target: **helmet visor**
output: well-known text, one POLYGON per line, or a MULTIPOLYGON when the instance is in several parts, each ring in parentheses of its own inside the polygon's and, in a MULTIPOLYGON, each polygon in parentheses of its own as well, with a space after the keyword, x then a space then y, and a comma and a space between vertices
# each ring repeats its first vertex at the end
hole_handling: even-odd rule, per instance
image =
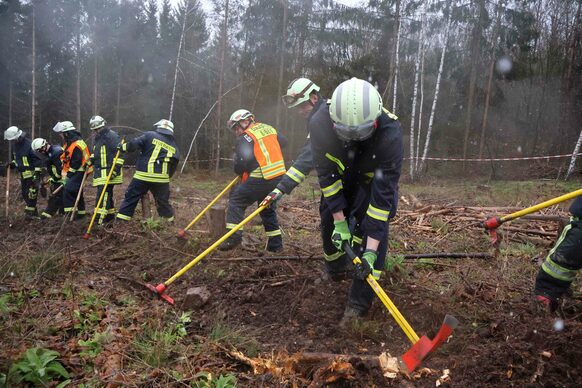
POLYGON ((341 140, 348 141, 362 141, 367 139, 371 137, 374 132, 376 128, 376 119, 356 126, 352 126, 334 122, 333 127, 336 133, 341 140))

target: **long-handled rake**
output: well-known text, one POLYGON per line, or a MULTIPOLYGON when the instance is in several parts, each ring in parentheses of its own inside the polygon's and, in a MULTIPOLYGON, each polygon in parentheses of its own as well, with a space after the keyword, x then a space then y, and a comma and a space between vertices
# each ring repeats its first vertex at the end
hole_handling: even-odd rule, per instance
POLYGON ((73 207, 71 211, 71 215, 70 216, 69 221, 73 221, 76 213, 78 209, 78 205, 80 201, 80 199, 83 193, 84 188, 86 181, 86 179, 91 172, 89 168, 84 174, 82 179, 78 193, 73 207))
POLYGON ((268 204, 259 206, 258 208, 232 229, 230 230, 213 244, 186 265, 166 281, 155 286, 146 283, 146 287, 168 303, 173 305, 175 300, 165 293, 166 289, 176 280, 180 277, 216 248, 229 237, 240 229, 268 206, 268 204))
MULTIPOLYGON (((410 372, 414 371, 423 361, 427 357, 447 339, 458 325, 458 320, 452 315, 446 315, 444 321, 436 335, 432 340, 425 335, 419 338, 416 333, 388 296, 371 274, 369 274, 366 279, 370 286, 385 306, 413 345, 402 357, 404 363, 410 372)), ((360 259, 347 242, 343 247, 348 256, 356 264, 362 263, 360 259)))
POLYGON ((507 221, 510 221, 528 214, 530 214, 553 205, 563 202, 576 197, 582 195, 582 188, 577 190, 549 200, 542 202, 538 204, 501 217, 492 217, 483 222, 483 226, 489 231, 493 245, 494 244, 498 243, 497 228, 507 221))
MULTIPOLYGON (((84 239, 89 239, 91 235, 90 233, 95 220, 96 216, 101 209, 102 202, 107 188, 111 178, 120 154, 121 150, 118 150, 112 162, 111 168, 107 176, 105 183, 98 200, 91 219, 90 223, 86 232, 83 236, 84 239)), ((124 141, 122 138, 121 145, 124 141)))
POLYGON ((178 237, 184 238, 186 234, 185 232, 193 226, 212 206, 232 187, 237 183, 240 178, 237 176, 203 209, 201 213, 200 213, 183 229, 178 232, 178 237))

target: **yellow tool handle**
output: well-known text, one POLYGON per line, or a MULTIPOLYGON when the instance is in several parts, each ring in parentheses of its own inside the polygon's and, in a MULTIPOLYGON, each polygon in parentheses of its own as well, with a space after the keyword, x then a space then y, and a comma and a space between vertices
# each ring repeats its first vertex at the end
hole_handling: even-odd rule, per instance
POLYGON ((240 178, 237 176, 207 205, 202 211, 199 215, 194 218, 184 229, 184 231, 188 230, 218 201, 229 189, 237 183, 240 178))
MULTIPOLYGON (((113 172, 116 166, 116 163, 119 157, 121 150, 118 150, 112 162, 111 168, 108 174, 102 191, 98 200, 92 217, 86 233, 88 235, 91 230, 97 214, 100 209, 102 202, 105 193, 113 172)), ((122 138, 121 144, 124 145, 124 141, 122 138)))
POLYGON ((180 270, 165 282, 164 283, 165 286, 168 286, 181 276, 193 266, 201 260, 208 254, 214 250, 220 244, 250 221, 263 210, 268 206, 260 206, 247 217, 208 248, 180 270))
MULTIPOLYGON (((369 274, 366 279, 368 283, 373 290, 391 314, 397 323, 401 328, 410 341, 414 344, 419 340, 419 337, 385 292, 373 276, 369 274)), ((353 261, 355 265, 361 263, 360 257, 355 257, 353 261)))
POLYGON ((582 195, 582 188, 577 190, 538 204, 521 210, 502 217, 500 219, 501 222, 506 222, 525 215, 538 211, 542 209, 565 201, 576 197, 582 195))

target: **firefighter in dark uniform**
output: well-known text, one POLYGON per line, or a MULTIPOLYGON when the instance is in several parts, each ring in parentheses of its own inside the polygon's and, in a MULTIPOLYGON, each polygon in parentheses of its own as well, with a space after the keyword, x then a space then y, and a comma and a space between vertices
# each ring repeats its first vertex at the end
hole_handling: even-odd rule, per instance
MULTIPOLYGON (((64 121, 56 124, 53 130, 62 136, 65 142, 63 147, 64 151, 61 155, 62 167, 62 174, 64 178, 63 197, 63 204, 65 215, 72 212, 79 192, 84 175, 93 171, 87 163, 90 157, 89 148, 82 138, 81 134, 76 129, 70 121, 64 121)), ((85 217, 86 213, 83 193, 81 192, 76 212, 75 219, 80 219, 85 217)))
MULTIPOLYGON (((101 195, 110 170, 117 151, 117 146, 121 141, 118 134, 106 126, 106 121, 100 116, 96 115, 91 118, 89 123, 91 128, 96 134, 92 153, 90 161, 93 167, 93 186, 97 188, 96 199, 96 205, 101 195)), ((116 162, 109 182, 101 204, 99 209, 98 224, 107 223, 114 220, 116 210, 114 206, 113 192, 114 186, 123 183, 122 169, 124 161, 120 156, 116 162)))
POLYGON ((321 105, 311 119, 314 130, 310 132, 314 164, 323 196, 320 209, 321 221, 321 232, 328 265, 345 266, 349 264, 342 250, 343 243, 351 243, 362 259, 362 264, 355 267, 355 272, 342 322, 365 315, 371 306, 374 293, 365 280, 369 273, 378 279, 383 269, 388 246, 388 222, 396 213, 399 181, 403 155, 402 130, 396 116, 382 108, 382 101, 378 92, 370 83, 353 77, 336 87, 329 104, 321 105))
MULTIPOLYGON (((230 193, 226 221, 226 229, 232 229, 243 220, 246 208, 255 203, 259 204, 276 186, 286 171, 281 146, 285 144, 286 140, 277 134, 276 129, 266 124, 255 121, 252 113, 247 110, 241 109, 234 112, 228 121, 228 125, 238 137, 236 142, 234 160, 234 169, 236 174, 242 177, 242 183, 234 188, 230 193)), ((277 218, 275 206, 268 206, 260 214, 265 231, 268 238, 267 251, 276 252, 283 249, 282 237, 277 218)), ((229 250, 239 245, 242 240, 242 231, 239 230, 225 241, 218 249, 229 250)))
POLYGON ((16 126, 12 126, 4 131, 4 139, 13 142, 13 160, 9 167, 17 169, 20 174, 22 198, 25 200, 25 213, 26 217, 34 218, 38 218, 37 202, 40 180, 40 176, 42 169, 42 161, 34 152, 31 147, 31 140, 27 138, 25 133, 16 126))
POLYGON ((563 295, 567 293, 578 272, 582 267, 582 197, 577 197, 572 204, 569 210, 571 214, 570 222, 563 230, 558 240, 547 256, 539 271, 536 279, 534 292, 536 296, 536 300, 540 305, 544 306, 552 312, 556 310, 559 304, 559 300, 563 295))
POLYGON ((37 152, 45 156, 45 167, 49 176, 49 181, 51 194, 48 200, 48 204, 46 208, 41 214, 41 218, 50 218, 58 213, 64 214, 63 203, 63 190, 62 186, 64 182, 62 175, 62 166, 61 157, 63 150, 61 146, 49 144, 44 138, 37 138, 32 141, 32 149, 37 152))
POLYGON ((169 182, 176 170, 180 157, 178 148, 174 138, 174 126, 171 121, 163 119, 154 124, 154 131, 149 131, 133 140, 118 146, 123 152, 130 152, 139 151, 140 153, 136 162, 136 170, 132 180, 126 191, 124 199, 117 215, 117 220, 130 221, 140 198, 150 190, 153 194, 159 216, 170 222, 174 220, 174 210, 169 202, 170 190, 169 182))
POLYGON ((290 83, 287 89, 287 94, 282 97, 283 103, 289 108, 295 108, 300 115, 307 120, 307 139, 304 145, 290 167, 272 192, 266 197, 262 203, 275 203, 281 199, 283 195, 291 193, 295 187, 302 183, 307 175, 313 170, 313 161, 309 134, 311 117, 320 106, 325 103, 325 99, 319 93, 320 88, 314 83, 306 78, 297 78, 290 83))

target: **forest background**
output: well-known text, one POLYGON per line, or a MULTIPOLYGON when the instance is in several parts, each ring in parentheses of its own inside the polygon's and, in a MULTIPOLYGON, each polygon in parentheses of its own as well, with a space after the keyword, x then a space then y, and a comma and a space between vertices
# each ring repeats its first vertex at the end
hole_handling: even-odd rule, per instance
MULTIPOLYGON (((406 174, 414 179, 423 175, 481 174, 496 178, 565 177, 569 158, 514 162, 467 163, 430 161, 430 157, 474 159, 572 154, 581 132, 582 104, 581 0, 531 0, 509 1, 469 0, 420 1, 406 0, 371 0, 352 7, 329 0, 211 0, 202 5, 199 0, 162 1, 100 0, 0 0, 0 128, 16 125, 34 137, 42 136, 53 142, 60 141, 51 130, 57 121, 71 120, 89 138, 88 118, 97 113, 130 139, 162 118, 169 118, 175 123, 175 134, 184 159, 192 145, 186 169, 229 167, 234 139, 225 124, 230 114, 239 107, 251 110, 259 120, 275 126, 291 141, 284 154, 289 162, 306 140, 305 122, 283 106, 280 100, 290 80, 305 75, 318 84, 326 98, 341 81, 354 76, 368 80, 381 92, 386 107, 400 116, 405 136, 406 174)), ((0 143, 0 159, 8 161, 8 143, 0 143)))

